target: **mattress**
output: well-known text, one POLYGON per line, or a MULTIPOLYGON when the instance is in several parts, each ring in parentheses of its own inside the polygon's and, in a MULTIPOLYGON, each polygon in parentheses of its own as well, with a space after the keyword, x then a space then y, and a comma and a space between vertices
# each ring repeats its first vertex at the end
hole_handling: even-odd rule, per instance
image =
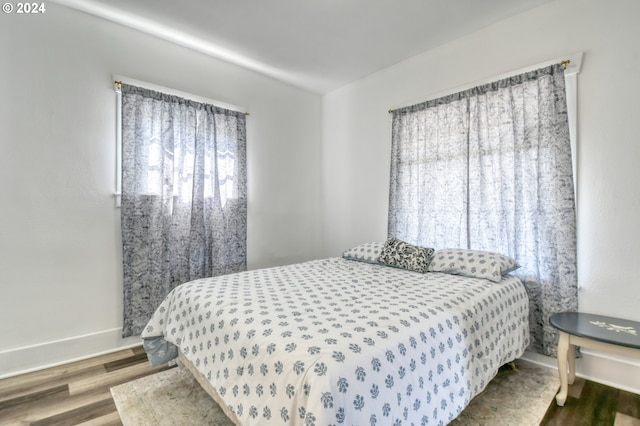
POLYGON ((529 343, 528 298, 523 285, 517 278, 507 275, 499 282, 442 273, 422 273, 341 258, 328 258, 279 267, 255 270, 193 281, 176 287, 159 306, 142 334, 149 358, 155 366, 180 354, 233 421, 239 425, 399 425, 446 424, 455 418, 495 375, 500 366, 521 356, 529 343))

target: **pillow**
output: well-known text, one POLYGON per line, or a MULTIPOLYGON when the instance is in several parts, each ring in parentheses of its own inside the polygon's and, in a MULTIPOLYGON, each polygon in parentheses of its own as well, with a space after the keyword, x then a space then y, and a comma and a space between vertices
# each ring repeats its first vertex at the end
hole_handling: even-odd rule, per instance
POLYGON ((371 263, 378 264, 377 260, 379 255, 384 247, 384 243, 380 242, 370 242, 355 247, 343 252, 342 257, 349 260, 358 261, 367 263, 371 263))
POLYGON ((500 282, 503 274, 506 274, 520 267, 516 260, 504 255, 498 253, 485 251, 461 249, 445 249, 436 251, 428 267, 428 272, 441 272, 475 278, 484 278, 496 282, 500 282))
POLYGON ((385 265, 414 271, 423 273, 427 271, 428 264, 434 252, 434 248, 427 248, 416 246, 394 238, 388 238, 378 258, 378 262, 385 265))

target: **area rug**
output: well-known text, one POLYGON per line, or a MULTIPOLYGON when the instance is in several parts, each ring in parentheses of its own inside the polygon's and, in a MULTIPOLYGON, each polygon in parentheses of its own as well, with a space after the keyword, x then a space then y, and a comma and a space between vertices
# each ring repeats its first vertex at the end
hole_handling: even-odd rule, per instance
MULTIPOLYGON (((111 393, 124 426, 167 425, 201 425, 234 426, 221 409, 202 388, 185 368, 174 368, 113 387, 111 393)), ((514 367, 503 367, 482 393, 472 400, 469 406, 450 424, 458 426, 490 425, 495 426, 534 426, 539 424, 558 389, 559 385, 557 374, 552 370, 525 361, 517 360, 514 367)))
POLYGON ((559 389, 559 379, 557 371, 518 359, 513 366, 509 365, 502 367, 496 376, 488 385, 484 391, 475 397, 465 409, 450 425, 461 426, 535 426, 539 425, 559 389))

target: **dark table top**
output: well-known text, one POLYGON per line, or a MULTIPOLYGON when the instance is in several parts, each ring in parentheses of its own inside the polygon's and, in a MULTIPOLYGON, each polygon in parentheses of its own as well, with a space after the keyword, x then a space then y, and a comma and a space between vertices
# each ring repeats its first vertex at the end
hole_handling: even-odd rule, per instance
POLYGON ((572 312, 565 312, 552 315, 549 320, 551 325, 560 330, 570 334, 595 340, 622 346, 633 348, 640 349, 640 322, 592 314, 572 312))

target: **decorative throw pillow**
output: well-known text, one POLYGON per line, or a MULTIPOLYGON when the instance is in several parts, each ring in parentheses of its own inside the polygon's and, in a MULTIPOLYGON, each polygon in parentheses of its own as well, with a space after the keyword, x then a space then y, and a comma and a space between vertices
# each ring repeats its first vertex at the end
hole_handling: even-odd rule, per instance
POLYGON ((503 275, 508 273, 520 267, 516 260, 504 255, 498 253, 485 251, 461 249, 444 249, 436 251, 428 267, 428 272, 441 272, 475 278, 483 278, 488 279, 494 282, 500 282, 503 275))
POLYGON ((428 264, 434 252, 434 248, 427 248, 416 246, 394 238, 389 238, 385 243, 384 247, 378 258, 378 262, 382 264, 395 267, 423 273, 427 271, 428 264))
POLYGON ((379 242, 371 242, 369 243, 365 243, 350 249, 343 252, 342 257, 349 260, 358 261, 366 263, 372 263, 376 264, 378 263, 377 259, 383 248, 385 243, 379 242))

